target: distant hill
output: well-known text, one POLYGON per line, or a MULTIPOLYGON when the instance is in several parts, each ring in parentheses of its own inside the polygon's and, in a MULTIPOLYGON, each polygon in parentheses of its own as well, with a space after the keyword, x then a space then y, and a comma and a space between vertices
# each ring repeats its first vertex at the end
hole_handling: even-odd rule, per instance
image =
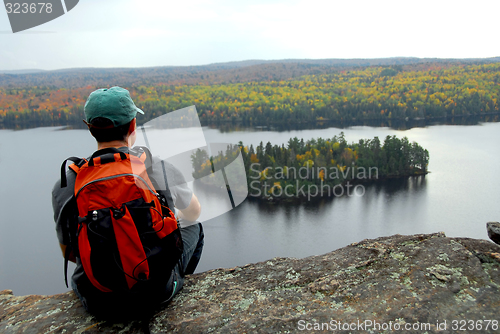
POLYGON ((393 66, 398 65, 411 68, 433 63, 438 63, 444 66, 460 64, 479 64, 500 62, 500 57, 486 58, 452 59, 399 57, 392 58, 356 59, 293 59, 271 60, 250 60, 211 64, 198 66, 175 66, 132 68, 77 68, 48 71, 34 69, 11 71, 0 71, 0 87, 12 87, 45 86, 56 88, 103 87, 101 86, 117 85, 129 87, 134 86, 158 84, 160 83, 170 85, 221 84, 261 81, 279 81, 307 75, 317 75, 375 65, 382 66, 393 66))
POLYGON ((45 70, 37 69, 24 69, 22 70, 0 70, 0 74, 15 74, 13 75, 20 74, 30 74, 34 73, 45 72, 45 70))
POLYGON ((500 61, 500 57, 480 58, 428 58, 406 57, 391 57, 387 58, 360 58, 344 59, 338 58, 316 59, 292 59, 270 60, 251 60, 212 64, 207 66, 218 65, 236 67, 240 67, 273 63, 299 63, 323 65, 343 67, 344 66, 371 66, 376 65, 380 66, 397 65, 403 65, 421 63, 462 63, 466 64, 473 63, 485 63, 498 62, 500 61))

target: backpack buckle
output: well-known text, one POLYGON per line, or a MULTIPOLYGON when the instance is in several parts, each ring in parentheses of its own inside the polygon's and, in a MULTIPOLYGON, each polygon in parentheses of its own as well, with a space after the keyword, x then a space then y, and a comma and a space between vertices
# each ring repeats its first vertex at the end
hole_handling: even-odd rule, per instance
POLYGON ((117 209, 118 208, 112 208, 111 211, 114 219, 115 218, 117 220, 121 218, 125 215, 126 210, 125 209, 125 204, 123 204, 121 208, 117 209))

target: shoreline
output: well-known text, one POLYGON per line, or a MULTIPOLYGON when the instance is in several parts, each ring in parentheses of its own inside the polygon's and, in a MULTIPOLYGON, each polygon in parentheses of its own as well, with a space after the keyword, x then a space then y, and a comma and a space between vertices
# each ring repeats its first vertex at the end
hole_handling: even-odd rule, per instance
MULTIPOLYGON (((332 127, 341 126, 341 128, 355 126, 362 126, 383 127, 382 125, 364 124, 372 122, 380 122, 385 123, 384 126, 392 126, 388 123, 394 122, 398 123, 417 123, 424 122, 424 126, 433 125, 426 123, 440 121, 445 122, 449 120, 458 119, 464 119, 477 117, 500 116, 500 112, 492 112, 488 113, 459 115, 450 115, 435 117, 409 118, 411 117, 399 118, 367 118, 359 119, 355 118, 339 119, 322 119, 288 122, 280 122, 260 123, 246 122, 239 120, 224 120, 208 121, 200 118, 201 127, 215 127, 231 125, 234 126, 241 126, 246 128, 269 129, 284 127, 291 127, 312 126, 312 129, 316 129, 318 125, 320 126, 329 125, 332 127)), ((0 118, 0 129, 7 130, 29 129, 33 128, 44 127, 64 126, 73 129, 85 129, 84 125, 78 121, 62 124, 58 122, 40 122, 40 124, 32 124, 38 121, 18 122, 6 122, 0 118)), ((413 124, 410 128, 419 127, 417 124, 413 124)), ((495 122, 493 119, 485 122, 495 122)))

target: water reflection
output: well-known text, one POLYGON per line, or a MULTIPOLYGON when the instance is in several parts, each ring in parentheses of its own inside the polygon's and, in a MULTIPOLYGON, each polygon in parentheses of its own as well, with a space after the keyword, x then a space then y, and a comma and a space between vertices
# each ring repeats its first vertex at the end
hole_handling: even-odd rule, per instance
MULTIPOLYGON (((350 243, 364 239, 398 233, 405 234, 421 230, 426 221, 427 181, 425 176, 398 179, 380 180, 376 182, 364 183, 365 191, 363 196, 350 196, 322 198, 298 203, 282 202, 276 203, 250 197, 239 207, 218 218, 205 224, 208 237, 220 241, 214 246, 207 245, 206 256, 200 270, 219 267, 227 267, 265 260, 277 256, 305 257, 316 254, 321 254, 345 246, 350 243)), ((199 196, 209 196, 205 189, 197 189, 199 196)))
MULTIPOLYGON (((335 196, 318 198, 312 198, 310 201, 297 199, 290 201, 270 201, 249 196, 245 202, 245 205, 250 206, 265 219, 270 221, 275 220, 278 214, 283 214, 283 217, 288 220, 294 220, 299 214, 302 208, 307 215, 316 216, 324 214, 334 201, 359 201, 363 207, 361 211, 368 208, 374 203, 379 203, 381 199, 386 204, 394 200, 400 200, 404 198, 412 198, 413 201, 416 196, 423 196, 426 190, 427 181, 425 175, 420 176, 414 176, 366 182, 361 184, 364 189, 364 193, 360 192, 356 195, 336 197, 335 196)), ((199 185, 195 187, 196 196, 206 199, 207 202, 214 198, 214 194, 210 188, 199 185)), ((238 210, 233 210, 230 215, 237 215, 231 218, 238 218, 238 210)))
POLYGON ((268 131, 279 132, 301 130, 323 129, 332 128, 346 129, 355 126, 384 127, 396 130, 408 130, 414 128, 424 128, 429 126, 444 125, 462 125, 473 126, 481 123, 496 122, 500 122, 500 114, 490 114, 492 115, 454 117, 434 119, 410 119, 406 120, 402 119, 390 120, 354 120, 332 121, 309 122, 293 124, 276 124, 264 126, 254 126, 243 124, 232 123, 206 124, 201 124, 212 129, 216 129, 223 133, 227 133, 241 131, 268 131))
MULTIPOLYGON (((385 127, 397 130, 408 130, 414 128, 421 128, 438 125, 465 125, 472 126, 481 123, 500 122, 500 113, 493 113, 488 115, 479 115, 447 117, 432 119, 401 119, 361 120, 321 121, 288 124, 256 125, 233 122, 212 123, 202 122, 201 125, 206 126, 212 129, 216 129, 223 133, 228 133, 238 131, 273 131, 280 132, 287 131, 335 128, 344 129, 356 126, 385 127)), ((57 122, 46 122, 42 123, 32 122, 24 124, 14 123, 0 123, 0 129, 13 129, 18 130, 51 126, 56 127, 63 126, 68 129, 85 129, 88 127, 82 122, 78 121, 62 125, 57 122)), ((188 122, 181 127, 187 127, 191 126, 188 122)), ((142 124, 140 117, 137 124, 142 124)))
MULTIPOLYGON (((375 181, 371 182, 365 186, 367 193, 372 192, 377 195, 381 193, 385 193, 392 196, 396 195, 402 192, 418 192, 424 190, 426 183, 426 178, 425 174, 420 176, 414 176, 375 181)), ((364 198, 370 197, 366 195, 362 197, 364 198)))

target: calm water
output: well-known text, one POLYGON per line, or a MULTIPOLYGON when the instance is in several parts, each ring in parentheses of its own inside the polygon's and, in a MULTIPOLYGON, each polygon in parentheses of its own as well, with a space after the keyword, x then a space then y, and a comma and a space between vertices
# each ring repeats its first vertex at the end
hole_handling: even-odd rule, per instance
MULTIPOLYGON (((276 256, 301 257, 325 253, 362 239, 397 234, 429 233, 443 231, 449 236, 471 237, 487 239, 485 227, 486 221, 500 221, 500 190, 499 165, 500 123, 486 123, 473 126, 434 126, 400 131, 388 128, 354 127, 340 130, 336 128, 279 132, 248 130, 222 133, 215 129, 203 128, 208 142, 242 142, 256 146, 261 141, 280 144, 295 136, 306 139, 320 137, 329 138, 343 131, 348 142, 379 136, 382 140, 387 135, 407 136, 412 141, 416 141, 430 152, 430 174, 425 177, 386 181, 368 185, 364 196, 326 199, 301 205, 271 205, 248 200, 234 210, 205 223, 206 245, 198 271, 221 267, 229 267, 269 259, 276 256)), ((86 130, 63 130, 59 128, 39 128, 19 131, 0 130, 0 170, 2 177, 0 192, 0 289, 12 289, 16 295, 33 294, 51 294, 67 291, 63 279, 63 261, 55 234, 50 193, 53 184, 58 177, 61 161, 70 156, 88 156, 95 148, 95 143, 86 130)))

